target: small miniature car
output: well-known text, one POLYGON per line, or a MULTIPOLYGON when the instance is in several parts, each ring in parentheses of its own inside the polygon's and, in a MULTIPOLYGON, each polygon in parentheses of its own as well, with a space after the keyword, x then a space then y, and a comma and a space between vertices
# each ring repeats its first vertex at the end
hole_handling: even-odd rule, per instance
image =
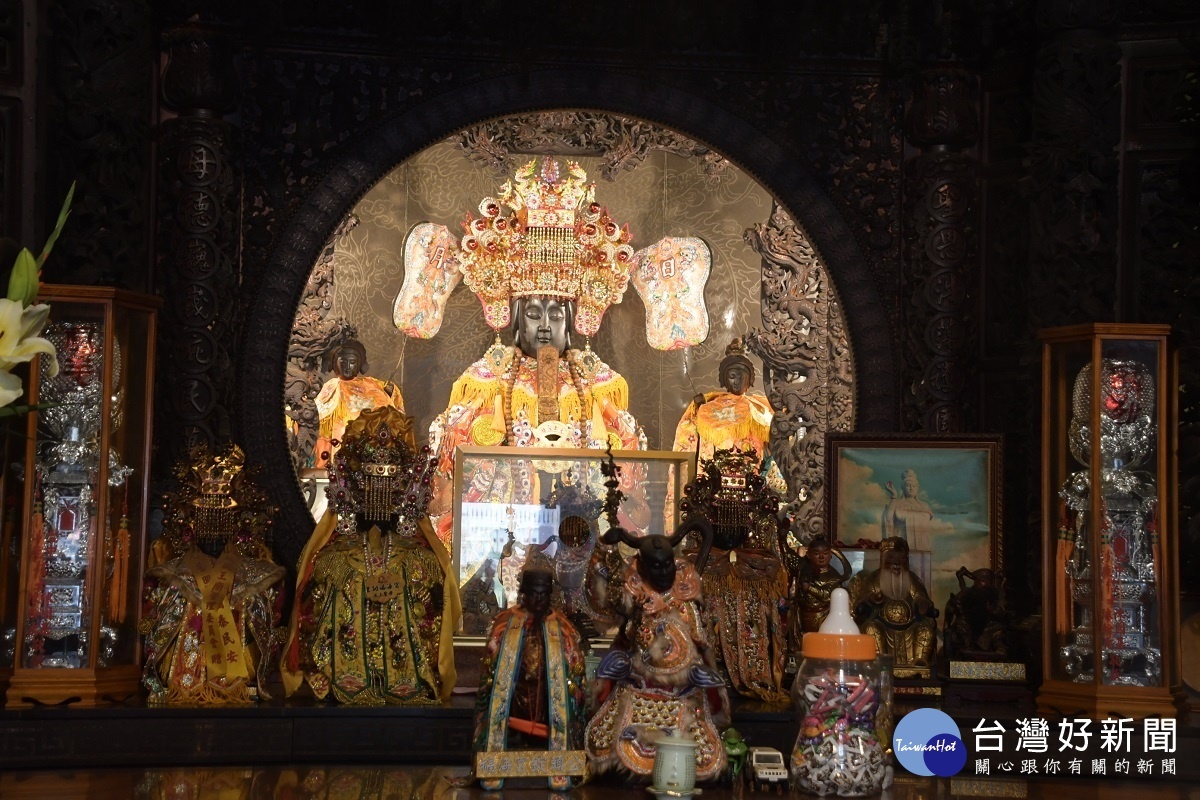
POLYGON ((788 774, 782 753, 774 748, 766 747, 751 747, 749 751, 749 759, 750 767, 748 771, 752 789, 757 790, 765 790, 774 787, 778 793, 782 793, 788 782, 788 774))

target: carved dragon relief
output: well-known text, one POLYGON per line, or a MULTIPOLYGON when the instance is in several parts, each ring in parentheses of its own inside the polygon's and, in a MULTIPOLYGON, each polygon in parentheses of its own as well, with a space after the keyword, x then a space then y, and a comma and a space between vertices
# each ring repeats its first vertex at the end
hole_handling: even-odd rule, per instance
POLYGON ((623 171, 631 171, 640 166, 652 151, 659 150, 701 160, 705 174, 714 181, 719 180, 729 165, 729 161, 717 153, 691 139, 656 125, 619 116, 587 111, 550 111, 517 116, 486 122, 459 133, 458 143, 473 162, 492 169, 500 176, 509 176, 517 165, 513 154, 593 155, 601 157, 600 175, 607 180, 613 180, 623 171))
POLYGON ((298 470, 308 465, 304 462, 314 449, 318 434, 318 416, 314 402, 327 376, 328 366, 323 361, 334 346, 357 335, 355 326, 343 319, 329 316, 333 307, 334 257, 337 244, 359 223, 355 215, 347 215, 323 248, 305 287, 304 293, 296 315, 289 346, 285 388, 285 413, 289 420, 289 449, 298 470))
POLYGON ((764 329, 751 332, 747 338, 748 347, 764 361, 764 387, 775 411, 769 447, 789 486, 788 514, 792 521, 792 533, 802 544, 827 531, 823 506, 824 484, 824 436, 830 430, 850 430, 853 424, 854 365, 844 322, 826 269, 812 244, 786 211, 776 203, 768 223, 756 225, 744 233, 745 242, 762 257, 762 310, 764 329))

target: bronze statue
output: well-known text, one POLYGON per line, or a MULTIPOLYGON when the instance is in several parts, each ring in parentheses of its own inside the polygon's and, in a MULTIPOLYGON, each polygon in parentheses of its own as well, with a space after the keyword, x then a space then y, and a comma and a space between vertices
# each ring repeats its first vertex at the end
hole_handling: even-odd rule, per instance
POLYGON ((1008 631, 1013 619, 1005 604, 1002 573, 984 567, 973 571, 962 565, 956 573, 960 588, 959 592, 951 596, 947 602, 944 629, 946 654, 950 659, 966 661, 990 661, 1004 659, 1009 653, 1008 631), (967 587, 965 578, 971 578, 974 584, 967 587))
POLYGON ((855 576, 850 585, 850 597, 855 619, 863 633, 871 634, 876 640, 878 652, 882 655, 893 655, 896 677, 928 677, 936 649, 936 618, 938 614, 922 581, 909 567, 909 546, 902 538, 888 536, 881 544, 881 566, 872 573, 855 576))
POLYGON ((848 560, 841 551, 833 547, 825 537, 819 536, 809 543, 804 559, 799 562, 795 578, 795 590, 788 620, 789 636, 795 650, 799 650, 800 643, 804 633, 817 631, 828 614, 832 590, 843 587, 852 578, 852 569, 848 560), (833 568, 831 561, 835 556, 839 561, 840 569, 833 568))

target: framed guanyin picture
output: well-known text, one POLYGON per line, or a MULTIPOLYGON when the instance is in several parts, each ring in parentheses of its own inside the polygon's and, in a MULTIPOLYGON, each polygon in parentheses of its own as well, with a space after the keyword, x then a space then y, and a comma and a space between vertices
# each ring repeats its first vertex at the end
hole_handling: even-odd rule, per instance
POLYGON ((847 549, 863 550, 864 556, 854 570, 870 571, 878 566, 878 545, 885 537, 898 536, 908 542, 911 568, 926 584, 935 607, 941 609, 959 586, 955 573, 961 567, 1003 569, 1003 529, 1001 515, 1002 475, 1002 438, 998 435, 956 435, 949 437, 929 435, 830 434, 827 439, 826 454, 830 538, 847 549))

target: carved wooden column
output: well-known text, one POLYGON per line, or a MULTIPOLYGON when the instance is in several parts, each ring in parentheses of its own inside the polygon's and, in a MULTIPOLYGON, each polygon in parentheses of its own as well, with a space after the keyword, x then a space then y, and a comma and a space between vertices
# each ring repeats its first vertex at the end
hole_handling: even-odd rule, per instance
POLYGON ((239 195, 241 179, 235 161, 235 128, 220 115, 232 109, 236 100, 232 53, 224 42, 197 28, 183 28, 168 33, 164 41, 167 59, 162 78, 162 104, 179 115, 161 122, 159 194, 160 243, 159 284, 166 302, 160 330, 158 460, 159 469, 169 466, 193 444, 217 442, 229 438, 229 416, 234 378, 230 357, 235 335, 234 313, 239 247, 239 195))
POLYGON ((1037 22, 1043 38, 1032 80, 1033 112, 1033 142, 1030 149, 1029 186, 1031 199, 1029 304, 1034 328, 1114 319, 1117 287, 1118 163, 1116 148, 1120 138, 1121 91, 1121 52, 1109 27, 1117 22, 1117 0, 1041 0, 1037 6, 1037 22))
POLYGON ((902 284, 902 321, 905 333, 904 414, 906 427, 933 432, 953 432, 971 429, 974 425, 977 361, 977 309, 979 277, 977 238, 977 159, 963 151, 975 142, 978 126, 975 77, 963 70, 931 69, 917 74, 906 114, 906 134, 910 142, 920 147, 922 152, 906 161, 904 171, 905 214, 902 284))

